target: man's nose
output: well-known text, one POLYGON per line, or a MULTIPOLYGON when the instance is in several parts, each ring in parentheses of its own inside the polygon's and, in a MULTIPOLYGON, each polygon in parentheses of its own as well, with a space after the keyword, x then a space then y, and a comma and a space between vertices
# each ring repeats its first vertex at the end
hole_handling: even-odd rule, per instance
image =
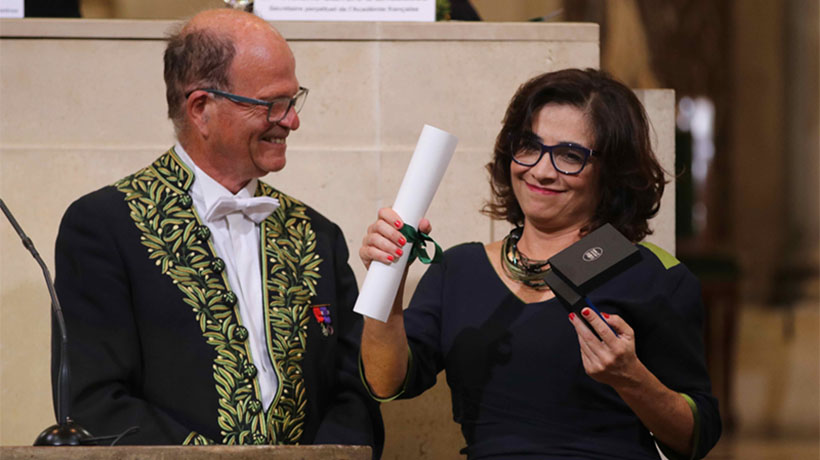
POLYGON ((278 122, 279 125, 283 127, 291 130, 295 130, 299 128, 300 124, 300 120, 298 115, 295 109, 291 107, 286 115, 283 119, 278 122))

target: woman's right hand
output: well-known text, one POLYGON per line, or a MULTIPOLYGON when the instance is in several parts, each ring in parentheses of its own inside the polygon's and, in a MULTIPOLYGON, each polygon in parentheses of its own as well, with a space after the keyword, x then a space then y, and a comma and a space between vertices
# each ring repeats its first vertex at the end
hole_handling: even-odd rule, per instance
MULTIPOLYGON (((407 242, 403 234, 399 231, 404 225, 399 215, 391 208, 381 208, 378 213, 378 219, 369 226, 363 239, 359 254, 363 264, 369 269, 370 263, 375 260, 388 264, 395 262, 402 256, 407 242)), ((430 223, 425 217, 418 223, 418 230, 429 234, 432 228, 430 223)))
MULTIPOLYGON (((404 382, 408 366, 408 344, 404 327, 402 310, 403 280, 392 304, 390 315, 386 323, 366 317, 364 323, 361 344, 361 356, 365 377, 374 395, 381 397, 390 397, 396 395, 404 382)), ((390 208, 381 208, 378 214, 378 219, 368 227, 358 254, 367 269, 372 261, 378 261, 388 264, 395 262, 403 255, 407 242, 400 230, 404 224, 398 214, 390 208)), ((427 219, 422 219, 418 225, 418 230, 428 234, 432 227, 427 219)))

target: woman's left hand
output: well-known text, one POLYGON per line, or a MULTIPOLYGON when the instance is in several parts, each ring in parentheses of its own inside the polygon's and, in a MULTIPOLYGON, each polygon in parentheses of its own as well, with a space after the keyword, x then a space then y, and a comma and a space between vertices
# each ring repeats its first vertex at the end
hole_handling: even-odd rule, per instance
POLYGON ((579 341, 582 360, 586 373, 596 381, 618 388, 623 386, 640 384, 639 377, 643 366, 635 352, 635 339, 633 330, 619 315, 603 313, 603 320, 591 309, 585 306, 581 312, 584 318, 595 331, 601 339, 597 338, 583 321, 573 313, 570 313, 569 318, 576 331, 579 341))
POLYGON ((690 408, 683 396, 667 387, 650 372, 637 357, 635 350, 635 338, 633 329, 618 315, 602 313, 603 320, 592 309, 585 307, 580 312, 601 339, 597 338, 582 320, 571 313, 569 319, 575 328, 579 341, 582 360, 586 373, 595 380, 611 386, 627 404, 647 428, 658 440, 679 453, 689 456, 693 449, 694 417, 690 408))

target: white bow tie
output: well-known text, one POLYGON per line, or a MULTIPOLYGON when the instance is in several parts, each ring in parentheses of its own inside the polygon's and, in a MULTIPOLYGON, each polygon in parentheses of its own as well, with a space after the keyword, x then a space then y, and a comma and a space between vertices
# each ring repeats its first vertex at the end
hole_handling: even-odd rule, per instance
POLYGON ((266 218, 280 206, 279 201, 275 198, 264 196, 243 198, 232 196, 220 196, 211 206, 205 215, 205 221, 212 222, 235 212, 242 212, 249 219, 257 224, 266 218))

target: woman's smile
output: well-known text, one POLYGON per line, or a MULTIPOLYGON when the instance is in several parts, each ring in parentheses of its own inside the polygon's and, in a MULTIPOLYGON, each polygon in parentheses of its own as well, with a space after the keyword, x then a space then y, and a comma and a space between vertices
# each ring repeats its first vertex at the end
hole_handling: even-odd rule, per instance
POLYGON ((528 182, 524 182, 529 190, 539 194, 546 195, 557 195, 564 192, 561 190, 557 190, 549 188, 545 188, 540 186, 534 185, 528 182))

